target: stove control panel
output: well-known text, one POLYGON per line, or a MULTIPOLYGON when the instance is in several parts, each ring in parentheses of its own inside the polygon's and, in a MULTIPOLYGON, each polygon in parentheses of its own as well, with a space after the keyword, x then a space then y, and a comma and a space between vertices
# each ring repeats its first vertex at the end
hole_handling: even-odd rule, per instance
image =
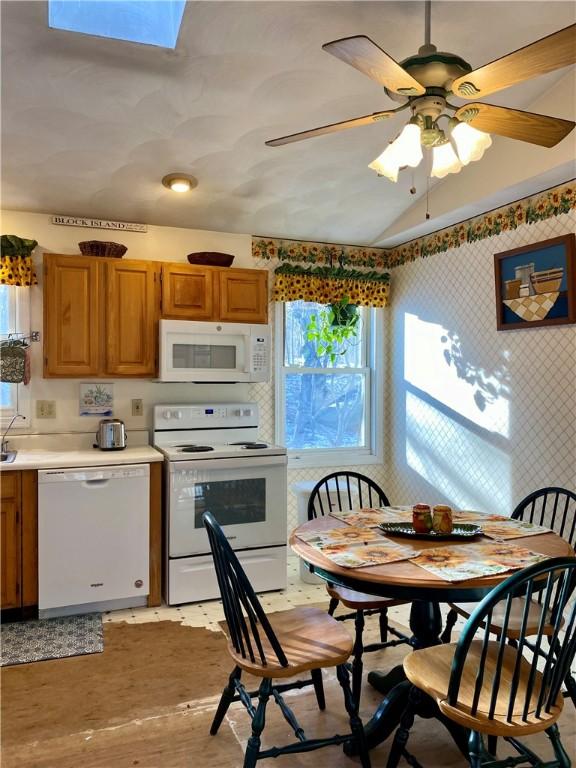
POLYGON ((195 429, 258 426, 259 412, 257 403, 229 403, 225 404, 183 404, 154 406, 154 429, 179 429, 195 429))

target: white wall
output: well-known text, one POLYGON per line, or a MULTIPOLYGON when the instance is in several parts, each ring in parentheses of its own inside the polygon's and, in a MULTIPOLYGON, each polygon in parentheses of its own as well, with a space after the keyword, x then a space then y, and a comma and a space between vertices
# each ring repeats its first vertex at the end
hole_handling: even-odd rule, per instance
MULTIPOLYGON (((79 254, 78 242, 85 240, 111 240, 125 244, 129 248, 123 259, 148 259, 186 262, 187 253, 199 251, 221 251, 235 255, 234 266, 253 267, 250 236, 179 228, 149 226, 147 233, 123 233, 50 224, 50 215, 8 211, 2 211, 2 233, 38 240, 39 245, 34 254, 39 284, 31 288, 31 329, 42 331, 42 256, 44 252, 79 254)), ((114 415, 124 420, 128 428, 141 429, 151 426, 151 407, 157 403, 164 403, 238 400, 245 401, 249 399, 249 385, 160 384, 147 380, 123 380, 105 379, 114 382, 114 415), (134 397, 144 399, 144 413, 142 417, 132 417, 130 400, 134 397)), ((32 379, 27 388, 32 400, 31 421, 26 431, 39 432, 95 431, 99 418, 79 417, 79 382, 87 380, 42 379, 42 343, 32 345, 32 379), (56 419, 36 419, 34 402, 39 399, 56 400, 57 414, 56 419)))
POLYGON ((517 502, 532 490, 552 484, 576 489, 576 325, 504 331, 496 331, 493 254, 576 230, 576 211, 563 215, 417 261, 392 270, 392 321, 389 329, 392 361, 388 386, 389 425, 385 470, 390 496, 397 502, 446 502, 458 507, 510 513, 517 502))

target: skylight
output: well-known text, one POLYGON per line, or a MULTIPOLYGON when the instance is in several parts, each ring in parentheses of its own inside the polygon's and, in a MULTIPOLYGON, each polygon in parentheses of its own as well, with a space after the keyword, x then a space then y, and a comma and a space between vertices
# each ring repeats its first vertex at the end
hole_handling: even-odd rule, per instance
POLYGON ((49 0, 49 27, 57 29, 169 48, 175 48, 186 2, 182 0, 49 0))

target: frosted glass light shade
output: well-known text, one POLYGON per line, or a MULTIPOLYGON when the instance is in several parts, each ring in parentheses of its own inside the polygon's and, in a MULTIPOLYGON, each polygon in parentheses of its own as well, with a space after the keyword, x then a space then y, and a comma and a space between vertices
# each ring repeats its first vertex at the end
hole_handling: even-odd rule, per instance
POLYGON ((369 168, 376 171, 379 175, 384 176, 393 182, 397 182, 399 169, 400 165, 396 145, 398 141, 394 141, 392 144, 388 145, 384 151, 373 161, 369 164, 369 168))
POLYGON ((423 158, 423 154, 421 144, 421 130, 419 126, 413 123, 408 123, 394 143, 395 146, 396 144, 400 167, 406 166, 417 167, 423 158))
POLYGON ((463 166, 449 141, 441 145, 433 147, 433 163, 431 173, 432 177, 442 178, 451 173, 455 173, 461 170, 463 166))
POLYGON ((492 145, 492 140, 489 134, 478 130, 464 122, 460 122, 452 129, 452 137, 455 142, 459 158, 462 163, 466 165, 472 161, 480 160, 487 148, 492 145))

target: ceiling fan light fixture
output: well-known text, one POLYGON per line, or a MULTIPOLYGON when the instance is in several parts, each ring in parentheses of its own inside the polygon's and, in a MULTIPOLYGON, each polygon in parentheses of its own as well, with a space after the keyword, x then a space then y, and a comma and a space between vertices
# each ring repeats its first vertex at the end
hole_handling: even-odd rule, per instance
POLYGON ((397 149, 397 140, 388 145, 384 151, 373 161, 369 164, 369 168, 377 172, 378 176, 383 176, 394 182, 397 182, 400 165, 397 149))
POLYGON ((400 167, 406 166, 417 167, 423 158, 421 142, 421 127, 415 122, 410 121, 404 128, 394 143, 395 144, 400 167))
POLYGON ((450 122, 452 127, 451 135, 456 145, 458 156, 463 165, 467 165, 471 162, 480 160, 487 148, 491 146, 492 142, 490 135, 477 129, 465 122, 452 118, 450 122))
POLYGON ((444 141, 446 142, 433 147, 433 163, 431 172, 431 176, 438 178, 442 178, 451 173, 456 173, 460 171, 463 166, 458 156, 454 150, 449 140, 444 141))
POLYGON ((163 177, 162 181, 162 185, 174 192, 183 193, 188 192, 197 186, 197 180, 193 177, 184 173, 172 173, 163 177))

